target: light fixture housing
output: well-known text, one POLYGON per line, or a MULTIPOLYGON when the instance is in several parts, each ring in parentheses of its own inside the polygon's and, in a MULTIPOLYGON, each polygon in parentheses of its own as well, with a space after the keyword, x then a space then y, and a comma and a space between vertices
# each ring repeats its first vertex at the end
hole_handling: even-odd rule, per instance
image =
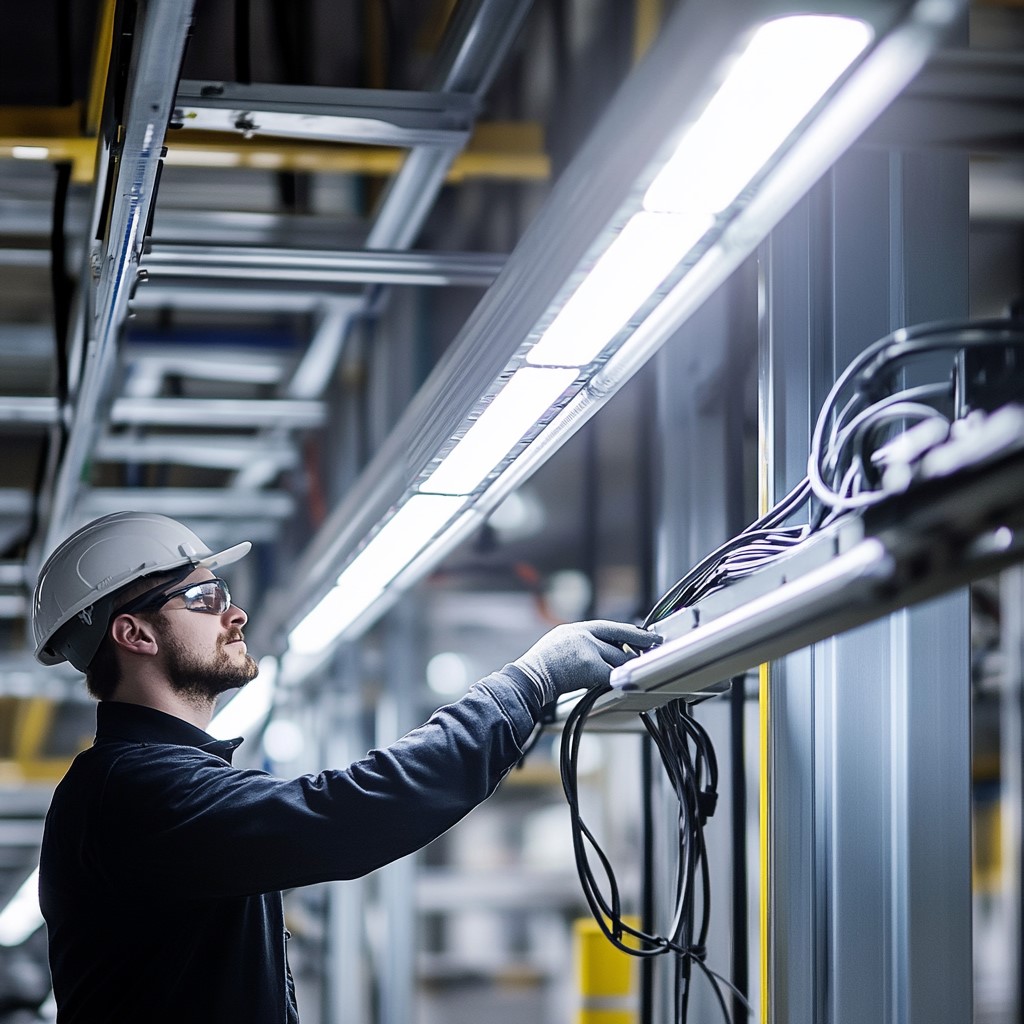
POLYGON ((473 529, 614 394, 748 256, 773 227, 911 80, 966 7, 962 0, 805 4, 797 17, 787 3, 734 0, 727 4, 691 3, 677 8, 649 53, 621 88, 600 123, 561 177, 505 267, 347 497, 328 519, 302 559, 286 594, 309 594, 300 607, 280 596, 264 608, 263 627, 302 645, 305 634, 299 627, 324 599, 341 604, 341 595, 327 596, 379 526, 415 497, 458 495, 447 522, 433 521, 418 551, 407 545, 408 566, 362 586, 357 607, 320 611, 324 645, 357 635, 473 529), (559 369, 567 375, 516 427, 496 430, 492 448, 483 443, 487 410, 502 408, 501 391, 531 369, 559 369), (732 143, 745 134, 756 159, 743 163, 747 150, 732 143), (776 107, 788 117, 767 123, 776 107), (718 117, 732 116, 733 131, 718 117), (718 168, 710 179, 697 171, 718 168))

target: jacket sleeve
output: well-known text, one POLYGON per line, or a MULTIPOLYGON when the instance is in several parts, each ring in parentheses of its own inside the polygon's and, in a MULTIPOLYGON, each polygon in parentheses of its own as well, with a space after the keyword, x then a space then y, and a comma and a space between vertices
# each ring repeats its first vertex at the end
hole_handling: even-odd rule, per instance
POLYGON ((186 898, 253 894, 329 880, 357 877, 416 850, 443 833, 491 793, 517 761, 540 713, 539 703, 511 666, 478 682, 462 699, 435 712, 423 726, 343 769, 283 780, 260 771, 237 769, 198 748, 163 745, 131 748, 110 767, 101 802, 101 834, 106 849, 102 858, 116 878, 129 879, 139 890, 186 898))

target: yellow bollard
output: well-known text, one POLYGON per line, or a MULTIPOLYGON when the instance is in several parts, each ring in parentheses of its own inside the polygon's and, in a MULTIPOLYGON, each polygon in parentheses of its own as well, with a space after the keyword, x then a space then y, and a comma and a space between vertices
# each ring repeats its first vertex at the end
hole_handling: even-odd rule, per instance
MULTIPOLYGON (((587 918, 575 920, 573 927, 573 945, 577 987, 579 1001, 575 1024, 637 1024, 639 1011, 637 959, 618 949, 606 938, 595 920, 587 918)), ((623 922, 634 928, 640 927, 638 919, 623 916, 623 922)))

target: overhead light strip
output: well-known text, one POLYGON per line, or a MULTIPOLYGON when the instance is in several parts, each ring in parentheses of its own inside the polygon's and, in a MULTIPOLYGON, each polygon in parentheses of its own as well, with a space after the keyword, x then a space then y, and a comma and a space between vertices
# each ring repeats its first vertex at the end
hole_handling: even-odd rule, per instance
POLYGON ((377 599, 388 585, 455 516, 466 502, 462 497, 423 494, 410 497, 341 573, 335 585, 320 602, 288 635, 289 647, 298 654, 313 655, 325 649, 377 599))
MULTIPOLYGON (((397 512, 341 575, 335 588, 289 633, 289 645, 298 652, 323 650, 352 625, 366 626, 369 608, 382 604, 396 578, 408 586, 407 566, 429 548, 435 560, 444 553, 440 538, 464 535, 453 527, 461 512, 494 508, 496 496, 507 494, 506 480, 520 481, 553 451, 552 436, 564 440, 634 369, 633 347, 644 360, 671 331, 657 311, 667 295, 675 313, 688 306, 685 294, 692 279, 694 294, 703 292, 757 243, 742 233, 765 232, 774 224, 757 198, 763 183, 772 184, 776 194, 796 201, 795 187, 805 188, 855 139, 859 125, 828 135, 822 154, 812 154, 802 175, 789 166, 787 187, 775 188, 770 172, 804 133, 806 120, 871 46, 875 30, 865 21, 840 15, 787 15, 767 22, 745 36, 743 50, 723 63, 722 83, 663 156, 661 166, 633 189, 605 230, 604 249, 592 247, 508 363, 486 389, 470 414, 410 483, 397 512), (430 521, 414 525, 414 508, 432 498, 430 521), (388 543, 390 559, 380 563, 375 552, 388 543), (737 234, 747 206, 758 210, 737 234), (647 319, 660 323, 657 331, 638 330, 647 319), (401 544, 389 544, 400 531, 401 544)), ((894 96, 912 70, 891 68, 862 127, 894 96)), ((912 26, 921 62, 939 36, 941 17, 912 26)), ((942 17, 952 21, 953 4, 942 17)))

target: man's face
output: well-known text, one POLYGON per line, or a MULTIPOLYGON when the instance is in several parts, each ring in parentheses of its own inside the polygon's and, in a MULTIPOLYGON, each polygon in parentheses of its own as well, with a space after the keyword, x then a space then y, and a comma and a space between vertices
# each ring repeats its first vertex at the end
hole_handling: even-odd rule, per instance
MULTIPOLYGON (((243 686, 258 674, 257 664, 247 651, 242 632, 247 617, 244 611, 233 604, 221 615, 184 609, 182 598, 178 597, 171 600, 161 608, 160 650, 164 657, 164 667, 170 684, 175 691, 183 695, 200 698, 213 698, 228 690, 243 686)), ((214 578, 213 574, 206 568, 198 568, 178 586, 214 578)))

